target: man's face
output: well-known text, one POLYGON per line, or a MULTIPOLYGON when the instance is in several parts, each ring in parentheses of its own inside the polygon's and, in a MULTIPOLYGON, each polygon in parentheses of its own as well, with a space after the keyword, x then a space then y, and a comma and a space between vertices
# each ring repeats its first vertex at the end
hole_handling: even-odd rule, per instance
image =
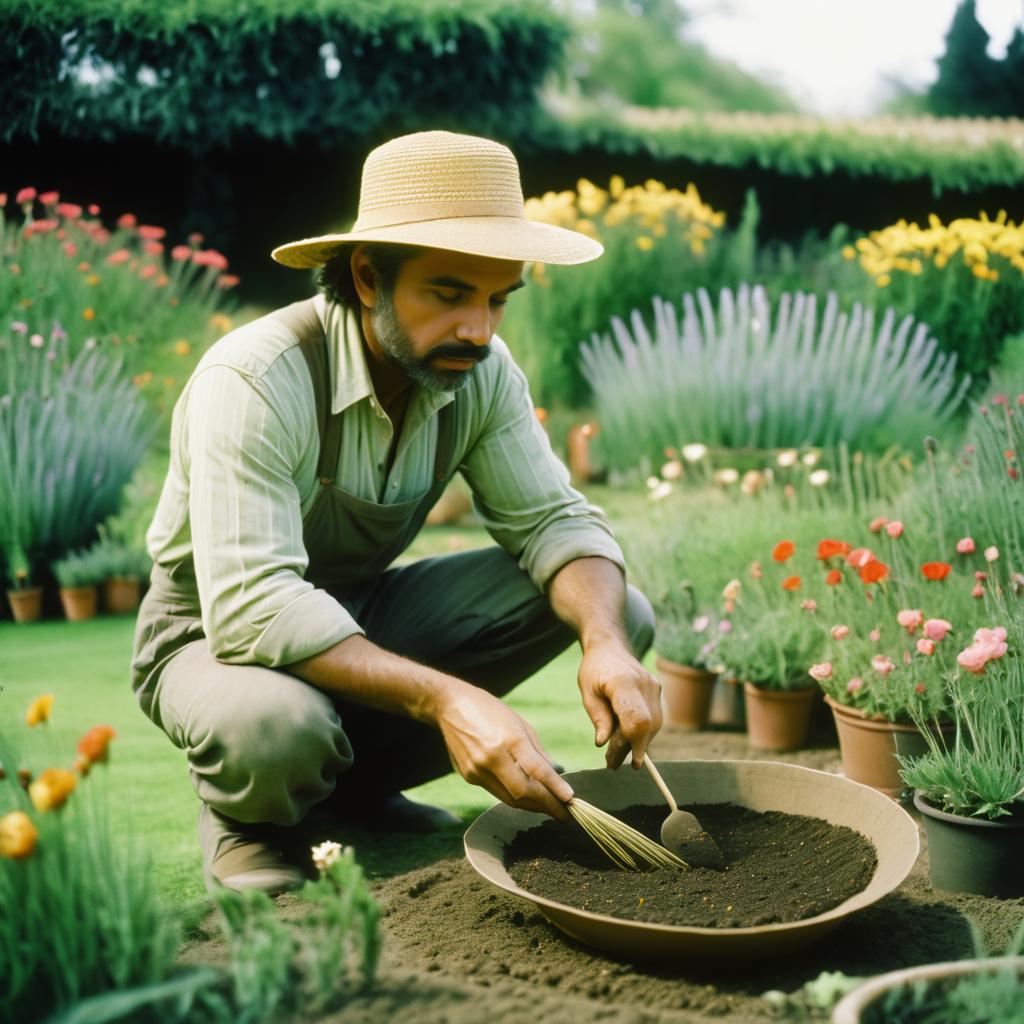
POLYGON ((403 370, 412 380, 433 391, 456 391, 465 385, 473 368, 490 354, 489 343, 501 320, 509 293, 522 286, 523 263, 468 255, 439 250, 425 250, 401 266, 391 295, 380 289, 370 314, 372 328, 383 357, 403 370))

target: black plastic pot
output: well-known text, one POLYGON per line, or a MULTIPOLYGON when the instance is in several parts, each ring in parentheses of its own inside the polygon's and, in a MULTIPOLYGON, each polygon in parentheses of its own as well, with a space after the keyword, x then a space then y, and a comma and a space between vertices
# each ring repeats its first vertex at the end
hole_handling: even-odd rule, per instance
POLYGON ((921 790, 915 790, 914 804, 921 814, 927 839, 930 880, 934 888, 1001 898, 1024 897, 1024 821, 1019 819, 994 821, 951 814, 940 810, 926 800, 921 790))

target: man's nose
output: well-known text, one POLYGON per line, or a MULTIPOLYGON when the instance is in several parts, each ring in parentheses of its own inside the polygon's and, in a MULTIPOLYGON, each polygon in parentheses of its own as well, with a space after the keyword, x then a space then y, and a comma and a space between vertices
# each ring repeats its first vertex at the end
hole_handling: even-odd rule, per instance
POLYGON ((485 308, 472 307, 464 310, 456 331, 456 336, 458 340, 471 343, 477 346, 484 346, 488 344, 493 334, 490 310, 485 308))

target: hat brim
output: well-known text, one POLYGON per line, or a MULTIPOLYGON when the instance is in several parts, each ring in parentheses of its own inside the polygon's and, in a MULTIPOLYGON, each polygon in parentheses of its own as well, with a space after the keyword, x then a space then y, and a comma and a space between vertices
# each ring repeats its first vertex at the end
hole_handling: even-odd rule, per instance
POLYGON ((323 266, 341 246, 354 243, 393 243, 445 250, 498 259, 550 264, 573 265, 595 260, 603 253, 603 245, 580 232, 515 217, 464 217, 460 218, 414 222, 340 234, 332 234, 290 242, 273 249, 271 256, 276 261, 291 268, 308 269, 323 266))

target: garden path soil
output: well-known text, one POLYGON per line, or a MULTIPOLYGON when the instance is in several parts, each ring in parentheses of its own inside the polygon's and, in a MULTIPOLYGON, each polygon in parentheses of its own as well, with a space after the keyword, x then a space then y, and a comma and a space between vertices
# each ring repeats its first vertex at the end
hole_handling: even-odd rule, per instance
MULTIPOLYGON (((529 903, 505 894, 481 878, 464 859, 460 834, 420 839, 373 836, 353 833, 336 837, 351 842, 377 883, 385 942, 379 982, 374 993, 356 998, 341 1011, 321 1019, 320 1024, 512 1024, 543 1020, 555 1022, 599 1021, 611 1024, 689 1024, 724 1019, 742 1024, 774 1020, 761 994, 770 989, 795 990, 827 969, 863 976, 921 963, 966 957, 974 952, 968 919, 973 920, 989 950, 1001 953, 1024 915, 1024 900, 1007 901, 936 892, 929 887, 925 851, 906 881, 891 895, 848 919, 841 927, 805 951, 779 961, 733 968, 681 964, 665 967, 621 962, 579 945, 547 922, 529 903)), ((749 749, 742 734, 725 732, 691 733, 665 729, 652 749, 658 759, 713 758, 781 760, 827 770, 839 770, 838 751, 825 740, 813 749, 783 756, 749 749)), ((227 952, 212 919, 182 953, 186 963, 225 963, 227 952)), ((281 916, 295 916, 303 910, 293 897, 281 897, 281 916)))

